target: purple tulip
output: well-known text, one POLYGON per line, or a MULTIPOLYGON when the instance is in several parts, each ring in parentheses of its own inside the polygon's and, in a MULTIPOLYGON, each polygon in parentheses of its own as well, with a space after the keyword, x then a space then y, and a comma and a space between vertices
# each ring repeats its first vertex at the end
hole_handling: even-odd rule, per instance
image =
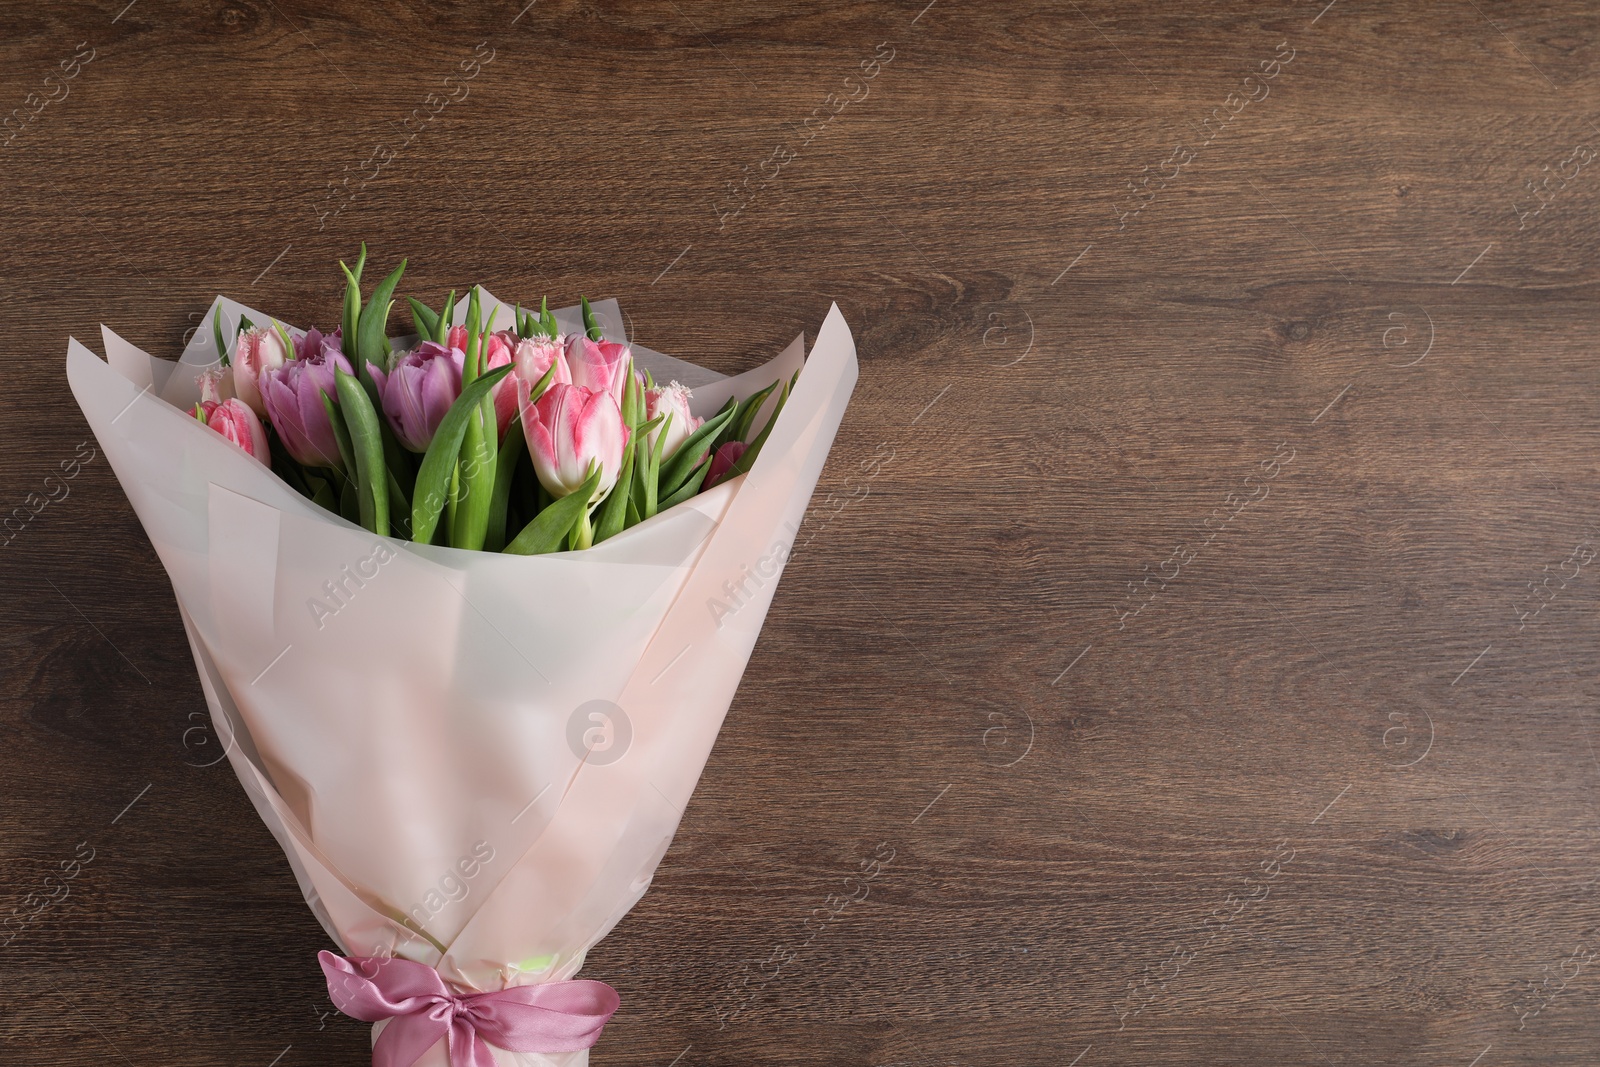
POLYGON ((379 389, 384 413, 401 444, 412 452, 425 453, 444 417, 461 392, 465 355, 462 350, 426 340, 399 358, 387 375, 375 366, 370 369, 379 389))
POLYGON ((297 358, 264 373, 259 385, 267 415, 291 456, 303 465, 330 468, 341 468, 342 464, 336 439, 321 400, 324 393, 332 400, 337 400, 335 368, 351 373, 351 367, 344 355, 339 334, 325 335, 313 329, 296 342, 297 358))
MULTIPOLYGON (((295 340, 296 351, 294 358, 298 360, 310 360, 319 356, 325 358, 332 354, 342 357, 342 329, 336 329, 332 334, 325 334, 313 327, 305 334, 295 340)), ((344 365, 348 370, 348 361, 344 365)))

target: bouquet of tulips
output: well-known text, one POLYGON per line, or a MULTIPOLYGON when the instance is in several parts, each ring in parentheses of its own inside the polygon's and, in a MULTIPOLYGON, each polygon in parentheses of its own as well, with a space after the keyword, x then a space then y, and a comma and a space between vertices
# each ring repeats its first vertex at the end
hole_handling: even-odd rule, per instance
POLYGON ((580 1067, 619 1002, 609 985, 576 978, 588 951, 643 895, 679 823, 742 676, 857 377, 853 339, 835 306, 807 352, 802 336, 759 367, 728 378, 625 340, 614 300, 534 313, 475 289, 437 309, 410 300, 415 337, 386 336, 399 269, 361 298, 361 259, 347 276, 343 321, 331 334, 295 327, 219 296, 177 363, 148 354, 103 327, 106 360, 71 340, 66 369, 73 392, 171 580, 210 714, 210 732, 190 724, 183 737, 195 765, 226 759, 287 858, 307 903, 338 950, 318 954, 333 1002, 345 1014, 372 1023, 375 1067, 580 1067))
MULTIPOLYGON (((439 311, 409 297, 416 342, 397 352, 385 328, 406 265, 404 261, 362 302, 361 280, 367 254, 364 244, 354 270, 342 263, 346 284, 342 325, 331 334, 292 331, 276 320, 262 327, 241 316, 230 346, 218 314, 212 321, 218 363, 199 375, 194 417, 266 464, 304 496, 375 533, 458 548, 528 554, 588 548, 724 480, 750 470, 767 436, 752 433, 758 413, 779 382, 702 420, 689 412, 690 390, 676 381, 663 385, 635 367, 627 344, 605 340, 586 298, 581 303, 583 332, 564 335, 544 301, 538 314, 516 305, 513 328, 495 330, 476 286, 469 291, 464 324, 453 325, 454 291, 439 311)), ((765 427, 771 428, 791 383, 783 383, 765 427)))

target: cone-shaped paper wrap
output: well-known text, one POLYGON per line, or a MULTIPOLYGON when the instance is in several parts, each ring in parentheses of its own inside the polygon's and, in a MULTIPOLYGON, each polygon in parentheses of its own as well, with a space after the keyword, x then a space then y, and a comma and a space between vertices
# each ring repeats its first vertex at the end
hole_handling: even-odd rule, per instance
MULTIPOLYGON (((800 339, 763 368, 729 379, 635 346, 637 365, 694 387, 696 415, 804 369, 753 469, 586 551, 528 557, 465 551, 379 538, 313 504, 182 409, 196 398, 192 372, 216 359, 208 321, 176 369, 105 331, 109 366, 74 340, 67 355, 70 386, 171 578, 217 732, 244 787, 287 855, 310 907, 348 957, 399 956, 432 966, 461 995, 564 980, 645 891, 687 804, 738 684, 858 374, 852 336, 835 306, 807 359, 800 339)), ((588 1053, 495 1054, 499 1063, 583 1065, 588 1053)), ((594 307, 609 337, 620 340, 620 310, 610 301, 594 307)), ((268 317, 219 298, 212 313, 266 323, 268 317)), ((446 1063, 442 1040, 418 1064, 446 1063)), ((565 330, 579 331, 575 309, 559 316, 565 330)))

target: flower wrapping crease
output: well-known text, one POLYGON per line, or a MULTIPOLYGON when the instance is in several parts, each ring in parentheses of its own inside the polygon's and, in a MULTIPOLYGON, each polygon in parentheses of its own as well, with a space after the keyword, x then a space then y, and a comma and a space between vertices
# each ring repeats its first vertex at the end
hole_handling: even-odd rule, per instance
MULTIPOLYGON (((754 464, 583 549, 524 555, 420 543, 367 529, 289 485, 238 441, 190 414, 202 399, 194 377, 217 361, 242 322, 280 326, 263 313, 220 298, 178 364, 150 356, 103 327, 106 362, 73 339, 66 364, 70 386, 171 579, 220 747, 288 859, 308 904, 345 958, 406 960, 432 970, 455 1006, 479 994, 573 982, 587 952, 640 899, 669 844, 740 681, 778 582, 750 577, 756 561, 786 560, 857 378, 854 344, 838 308, 830 310, 808 355, 799 338, 765 366, 729 379, 632 344, 628 356, 656 381, 683 385, 693 419, 706 419, 781 382, 794 384, 780 415, 749 427, 764 443, 754 464), (738 611, 726 610, 729 586, 740 592, 738 611)), ((272 351, 250 356, 262 403, 283 447, 322 464, 342 460, 322 403, 308 403, 309 387, 347 360, 343 335, 304 333, 292 360, 272 351)), ((612 345, 623 345, 620 310, 609 300, 592 308, 603 341, 553 352, 519 337, 503 356, 586 394, 584 407, 616 403, 612 345)), ((610 425, 585 436, 580 412, 563 458, 562 417, 554 418, 552 470, 575 457, 605 469, 615 454, 610 425)), ((587 1051, 491 1050, 494 1063, 578 1067, 587 1051)), ((496 332, 516 329, 514 309, 475 292, 484 322, 496 332)), ((591 336, 578 308, 553 314, 558 336, 591 336)), ((443 1036, 412 1062, 443 1067, 452 1055, 443 1036)), ((675 416, 661 437, 680 432, 678 400, 656 399, 657 411, 675 416)), ((644 450, 623 439, 624 465, 644 450)), ((446 308, 464 323, 467 300, 446 308)))

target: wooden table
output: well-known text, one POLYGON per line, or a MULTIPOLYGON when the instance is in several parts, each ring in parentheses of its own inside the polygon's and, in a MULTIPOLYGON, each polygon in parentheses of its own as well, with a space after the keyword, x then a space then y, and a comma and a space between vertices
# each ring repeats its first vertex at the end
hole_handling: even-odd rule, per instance
POLYGON ((303 323, 338 319, 338 260, 368 240, 379 264, 409 255, 408 290, 431 295, 482 280, 505 296, 618 296, 643 344, 731 372, 751 366, 840 303, 860 346, 861 380, 734 708, 652 891, 589 958, 624 999, 595 1065, 1592 1065, 1600 1044, 1600 763, 1595 749, 1600 395, 1595 277, 1600 16, 1578 2, 1171 4, 874 3, 355 4, 268 0, 12 5, 0 13, 7 128, 0 487, 31 518, 5 542, 0 856, 11 911, 78 856, 71 892, 1 950, 0 1064, 362 1065, 368 1027, 332 1013, 312 954, 328 944, 235 778, 204 749, 204 703, 166 577, 102 456, 45 482, 94 446, 62 375, 67 335, 98 345, 97 323, 170 355, 219 290, 303 323))

